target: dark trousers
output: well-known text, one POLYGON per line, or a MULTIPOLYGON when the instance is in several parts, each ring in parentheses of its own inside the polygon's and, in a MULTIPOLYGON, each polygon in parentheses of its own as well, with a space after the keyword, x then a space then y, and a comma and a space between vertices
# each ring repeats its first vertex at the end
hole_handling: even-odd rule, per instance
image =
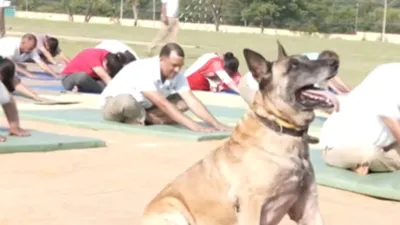
POLYGON ((103 91, 106 85, 102 80, 97 80, 91 77, 87 74, 82 72, 77 72, 79 73, 74 73, 69 75, 65 75, 62 80, 63 87, 67 90, 72 90, 76 85, 78 88, 79 92, 81 92, 99 94, 103 91))

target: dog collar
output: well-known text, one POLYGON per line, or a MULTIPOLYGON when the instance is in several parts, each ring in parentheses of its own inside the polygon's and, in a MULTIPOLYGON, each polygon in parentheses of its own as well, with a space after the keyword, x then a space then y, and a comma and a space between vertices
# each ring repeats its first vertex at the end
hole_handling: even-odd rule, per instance
POLYGON ((255 112, 256 117, 266 126, 271 129, 279 133, 297 137, 301 137, 305 134, 307 133, 308 129, 301 129, 303 130, 296 129, 296 126, 287 122, 282 119, 275 117, 273 120, 262 117, 256 113, 255 112))

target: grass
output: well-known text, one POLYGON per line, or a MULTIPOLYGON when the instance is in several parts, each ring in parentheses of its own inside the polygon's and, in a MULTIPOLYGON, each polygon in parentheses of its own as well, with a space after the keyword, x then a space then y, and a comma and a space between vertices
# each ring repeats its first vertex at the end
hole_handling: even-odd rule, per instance
MULTIPOLYGON (((181 30, 179 34, 179 43, 189 45, 199 46, 199 48, 189 48, 185 49, 187 57, 186 66, 194 62, 197 57, 204 53, 211 52, 221 52, 232 51, 239 59, 241 63, 240 71, 245 74, 247 70, 242 53, 243 48, 249 48, 257 51, 263 54, 267 59, 274 60, 277 54, 277 49, 276 40, 279 39, 285 47, 289 54, 320 51, 327 49, 335 50, 341 56, 341 64, 340 75, 349 85, 354 85, 360 82, 368 72, 378 65, 384 63, 392 62, 400 60, 400 45, 386 43, 319 39, 319 38, 300 37, 270 36, 258 34, 235 34, 181 30)), ((128 27, 117 25, 84 24, 64 22, 55 22, 51 21, 14 18, 7 18, 7 26, 12 27, 12 31, 29 32, 40 32, 63 35, 91 37, 109 39, 118 39, 147 42, 151 41, 157 31, 157 29, 128 27)), ((61 40, 61 46, 63 50, 67 55, 72 56, 82 49, 88 47, 94 46, 94 43, 85 42, 65 41, 61 40)), ((138 45, 129 45, 141 56, 145 56, 146 46, 138 45)))

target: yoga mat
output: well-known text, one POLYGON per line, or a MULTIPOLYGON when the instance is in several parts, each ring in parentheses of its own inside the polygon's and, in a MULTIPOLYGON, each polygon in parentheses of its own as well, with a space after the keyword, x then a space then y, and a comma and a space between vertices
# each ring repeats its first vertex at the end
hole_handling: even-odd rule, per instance
POLYGON ((80 149, 101 147, 105 147, 105 142, 98 139, 83 137, 62 135, 51 133, 42 132, 34 130, 29 130, 31 136, 27 137, 22 137, 8 136, 8 130, 4 129, 0 129, 0 135, 7 137, 7 142, 0 142, 0 154, 8 153, 27 152, 42 152, 60 150, 80 149))
POLYGON ((32 99, 22 95, 19 93, 15 93, 15 96, 17 100, 23 100, 21 101, 32 103, 38 105, 67 105, 76 104, 80 103, 80 101, 76 101, 62 100, 54 99, 49 97, 45 98, 47 99, 47 101, 43 102, 36 101, 32 99))
POLYGON ((20 111, 20 114, 23 118, 71 126, 88 128, 102 130, 113 130, 121 132, 144 134, 160 137, 178 138, 195 141, 218 140, 223 139, 230 136, 230 132, 205 133, 193 132, 181 126, 163 125, 156 125, 146 126, 122 124, 121 123, 111 122, 103 120, 101 111, 92 109, 72 109, 70 110, 62 110, 28 111, 20 111))
POLYGON ((373 173, 366 175, 359 175, 352 171, 333 167, 326 165, 322 158, 322 150, 310 150, 310 157, 315 171, 317 183, 320 185, 353 192, 369 196, 374 197, 392 200, 400 201, 400 172, 384 173, 373 173))
POLYGON ((35 89, 38 89, 50 91, 54 91, 59 92, 66 91, 62 85, 29 85, 28 87, 35 89))
POLYGON ((17 75, 20 79, 21 78, 36 80, 61 80, 57 78, 55 78, 49 74, 45 72, 37 72, 39 71, 32 72, 31 70, 31 73, 35 75, 35 78, 31 78, 26 76, 19 73, 17 73, 17 75))
MULTIPOLYGON (((207 109, 218 119, 224 122, 229 123, 235 123, 241 120, 243 116, 246 112, 246 109, 240 108, 228 107, 211 105, 207 105, 207 109)), ((323 123, 327 120, 326 119, 325 117, 316 116, 314 120, 311 125, 313 127, 322 127, 323 123)), ((192 112, 189 111, 185 113, 192 118, 196 117, 195 116, 192 112)))

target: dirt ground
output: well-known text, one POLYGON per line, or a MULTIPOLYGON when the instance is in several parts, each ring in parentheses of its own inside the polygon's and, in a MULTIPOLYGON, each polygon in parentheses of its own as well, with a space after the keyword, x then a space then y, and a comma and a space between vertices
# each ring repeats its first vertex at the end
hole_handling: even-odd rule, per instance
MULTIPOLYGON (((220 141, 199 143, 187 142, 171 139, 165 139, 106 131, 98 131, 65 127, 35 122, 23 121, 24 127, 30 129, 38 129, 50 132, 101 138, 107 141, 108 147, 94 149, 61 151, 45 153, 21 153, 0 155, 0 220, 0 224, 15 225, 51 225, 87 225, 91 224, 102 225, 110 224, 119 225, 137 224, 138 219, 146 203, 168 182, 190 165, 197 161, 222 142, 220 141)), ((319 192, 320 207, 326 224, 355 225, 398 224, 400 203, 379 200, 351 193, 328 188, 320 187, 319 192)), ((293 224, 286 218, 281 224, 286 225, 293 224)))

